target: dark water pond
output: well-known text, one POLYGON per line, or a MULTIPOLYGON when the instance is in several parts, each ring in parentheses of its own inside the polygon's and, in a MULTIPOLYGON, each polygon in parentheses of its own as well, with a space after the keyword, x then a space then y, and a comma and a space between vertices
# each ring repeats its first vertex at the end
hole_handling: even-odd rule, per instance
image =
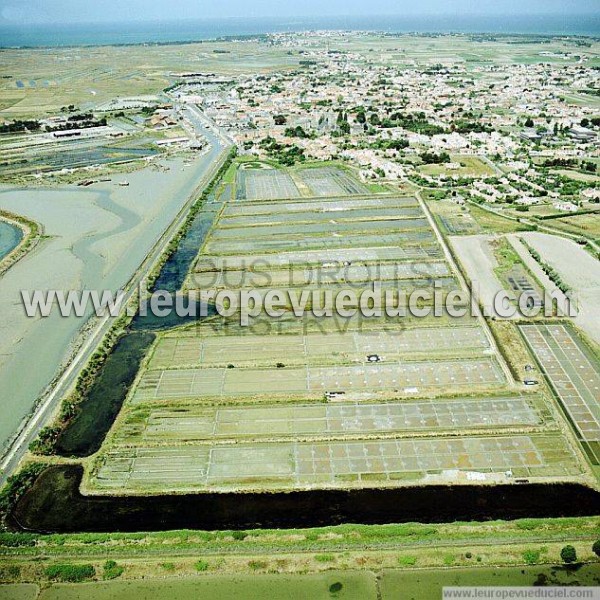
POLYGON ((81 466, 52 466, 45 470, 17 504, 10 518, 13 528, 47 532, 114 532, 155 531, 179 529, 203 529, 212 530, 266 528, 302 528, 350 523, 375 524, 410 522, 430 522, 479 521, 501 519, 591 516, 597 514, 600 503, 600 493, 576 484, 475 486, 438 486, 376 490, 332 491, 320 490, 284 493, 203 494, 148 497, 117 497, 83 496, 78 492, 83 470, 81 466))
POLYGON ((56 446, 56 453, 65 456, 87 457, 98 450, 121 408, 127 392, 134 380, 142 360, 156 336, 150 332, 135 332, 123 336, 118 342, 104 364, 81 405, 81 409, 58 439, 56 446))

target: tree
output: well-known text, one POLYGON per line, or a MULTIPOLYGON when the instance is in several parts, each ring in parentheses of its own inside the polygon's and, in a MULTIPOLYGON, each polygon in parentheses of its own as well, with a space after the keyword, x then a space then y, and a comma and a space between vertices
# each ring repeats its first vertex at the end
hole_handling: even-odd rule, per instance
POLYGON ((279 126, 284 125, 287 123, 287 120, 285 116, 283 115, 276 115, 272 118, 274 119, 274 124, 279 126))
POLYGON ((585 118, 583 118, 580 123, 582 127, 586 128, 589 127, 590 123, 589 119, 585 118))
POLYGON ((534 127, 534 122, 532 118, 530 117, 529 116, 525 122, 525 127, 530 128, 534 127))
POLYGON ((341 133, 346 135, 350 134, 351 130, 349 123, 346 121, 344 121, 339 124, 339 129, 341 133))
POLYGON ((599 557, 600 557, 600 539, 595 542, 594 543, 592 547, 593 552, 599 557))
POLYGON ((562 559, 565 564, 571 564, 577 562, 577 556, 575 548, 571 545, 567 545, 562 549, 560 554, 562 559))

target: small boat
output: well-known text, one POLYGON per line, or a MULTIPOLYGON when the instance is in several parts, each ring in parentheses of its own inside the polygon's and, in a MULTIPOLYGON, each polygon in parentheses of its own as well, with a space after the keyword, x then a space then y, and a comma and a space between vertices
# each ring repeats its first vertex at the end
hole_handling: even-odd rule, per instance
POLYGON ((124 180, 118 183, 118 185, 124 187, 128 187, 130 185, 128 181, 124 180))

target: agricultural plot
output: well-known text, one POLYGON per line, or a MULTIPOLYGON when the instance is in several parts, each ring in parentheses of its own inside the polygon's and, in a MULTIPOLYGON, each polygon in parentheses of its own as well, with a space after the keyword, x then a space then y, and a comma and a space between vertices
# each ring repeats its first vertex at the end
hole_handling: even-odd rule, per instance
POLYGON ((550 325, 523 325, 519 328, 559 398, 563 407, 576 430, 580 439, 596 464, 600 464, 600 366, 591 353, 576 337, 572 329, 559 323, 550 325))
POLYGON ((315 437, 382 436, 422 431, 451 432, 457 429, 497 429, 538 426, 544 421, 537 409, 525 397, 510 397, 437 400, 410 402, 392 402, 380 404, 310 404, 245 406, 220 408, 195 406, 157 407, 150 410, 133 411, 119 434, 118 443, 157 444, 176 440, 197 441, 209 441, 213 439, 250 439, 255 440, 315 437))
POLYGON ((422 166, 418 169, 423 173, 430 175, 437 176, 444 175, 449 177, 456 175, 463 177, 492 177, 495 173, 493 168, 483 159, 476 156, 456 155, 451 155, 452 162, 447 164, 431 164, 422 166))
POLYGON ((405 396, 418 396, 425 390, 451 391, 474 390, 491 387, 499 388, 506 384, 505 376, 495 358, 490 356, 476 359, 425 361, 396 361, 384 363, 317 367, 313 366, 271 369, 249 368, 219 368, 160 370, 150 370, 143 373, 131 398, 134 403, 197 397, 281 396, 299 396, 306 395, 317 397, 332 393, 349 396, 356 394, 376 395, 381 392, 389 392, 405 396))
POLYGON ((456 477, 461 471, 465 480, 469 478, 469 473, 476 472, 479 480, 504 476, 508 472, 517 477, 575 476, 580 474, 571 451, 558 435, 512 435, 499 437, 464 437, 460 439, 430 439, 365 441, 285 442, 166 448, 139 447, 133 450, 114 450, 107 454, 93 483, 99 489, 139 491, 157 491, 191 489, 241 489, 246 488, 293 489, 317 484, 327 487, 347 486, 353 483, 361 487, 396 484, 400 481, 415 482, 432 475, 456 477))
POLYGON ((336 167, 322 167, 318 168, 308 168, 297 171, 296 174, 309 189, 314 196, 320 197, 346 195, 359 195, 368 193, 368 189, 361 184, 345 171, 336 167))
POLYGON ((181 367, 244 365, 274 365, 285 357, 286 364, 319 364, 331 362, 365 362, 368 356, 376 354, 384 359, 422 355, 426 357, 446 354, 479 355, 490 350, 489 342, 480 327, 418 327, 420 328, 386 330, 315 333, 304 335, 278 335, 184 336, 162 337, 158 342, 149 363, 149 369, 165 369, 181 367))
POLYGON ((274 169, 240 169, 237 173, 237 200, 276 199, 287 199, 301 196, 291 177, 286 173, 282 171, 274 169))

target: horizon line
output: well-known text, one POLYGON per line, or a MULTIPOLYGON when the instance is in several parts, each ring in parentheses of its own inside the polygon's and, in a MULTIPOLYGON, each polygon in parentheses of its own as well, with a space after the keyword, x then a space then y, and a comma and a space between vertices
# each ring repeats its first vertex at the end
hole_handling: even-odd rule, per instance
POLYGON ((575 18, 580 17, 600 19, 600 13, 591 11, 589 12, 576 12, 568 14, 557 12, 522 12, 517 15, 513 13, 492 12, 482 13, 451 12, 445 13, 438 12, 406 13, 332 14, 318 15, 287 15, 283 16, 271 15, 234 15, 179 18, 137 18, 117 20, 73 21, 36 21, 20 22, 0 19, 0 27, 28 28, 34 26, 54 26, 77 25, 81 26, 100 25, 149 24, 202 22, 234 20, 280 20, 326 19, 330 18, 347 19, 393 18, 402 19, 427 18, 496 18, 549 17, 575 18))

